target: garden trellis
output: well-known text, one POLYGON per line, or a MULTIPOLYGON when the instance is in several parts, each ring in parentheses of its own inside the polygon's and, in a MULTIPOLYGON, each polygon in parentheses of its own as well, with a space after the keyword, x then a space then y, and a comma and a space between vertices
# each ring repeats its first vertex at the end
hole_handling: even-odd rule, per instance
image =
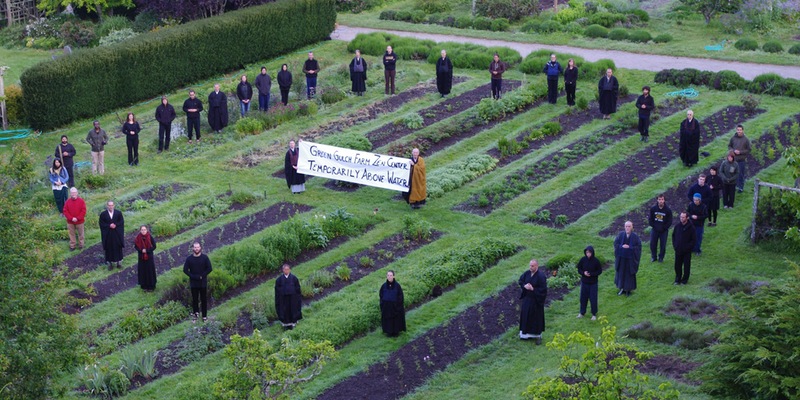
MULTIPOLYGON (((758 236, 764 236, 764 234, 760 235, 757 235, 758 232, 763 232, 767 233, 771 230, 778 229, 782 229, 784 231, 792 226, 782 227, 774 227, 771 223, 767 222, 765 227, 765 223, 763 220, 759 225, 759 211, 760 189, 762 186, 770 189, 768 195, 772 195, 772 190, 776 189, 781 191, 781 196, 785 192, 792 192, 800 196, 800 188, 795 188, 769 183, 760 181, 759 179, 754 179, 754 197, 752 210, 753 214, 751 226, 750 238, 752 242, 755 242, 758 236), (762 229, 758 229, 760 224, 762 229)), ((786 217, 793 218, 796 224, 798 219, 796 213, 786 217)), ((779 214, 776 212, 772 212, 769 214, 779 214)))

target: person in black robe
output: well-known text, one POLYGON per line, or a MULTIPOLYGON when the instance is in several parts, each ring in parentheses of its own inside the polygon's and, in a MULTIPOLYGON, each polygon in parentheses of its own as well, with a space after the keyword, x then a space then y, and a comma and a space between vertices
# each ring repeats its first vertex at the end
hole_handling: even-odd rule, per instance
POLYGON ((698 163, 699 158, 700 126, 699 122, 693 118, 693 110, 687 110, 687 118, 680 124, 679 154, 684 166, 690 167, 698 163))
POLYGON ((351 91, 359 96, 362 96, 366 89, 367 71, 367 63, 361 56, 360 50, 355 50, 355 58, 351 62, 349 66, 350 74, 350 78, 352 83, 351 87, 351 91))
POLYGON ((536 339, 536 345, 541 344, 542 338, 542 333, 545 329, 544 307, 547 294, 547 286, 546 277, 543 272, 539 271, 538 261, 534 259, 529 262, 529 270, 523 273, 518 280, 519 285, 522 291, 519 297, 522 301, 520 317, 520 331, 519 336, 521 340, 536 339))
POLYGON ((183 271, 190 279, 190 286, 192 297, 192 305, 193 311, 192 315, 193 323, 197 321, 197 319, 202 312, 202 322, 207 322, 207 298, 208 276, 213 270, 210 259, 207 255, 202 253, 202 248, 199 242, 194 242, 192 246, 192 254, 187 257, 185 261, 183 271), (198 308, 198 298, 200 303, 198 308))
POLYGON ((584 249, 584 256, 578 261, 577 268, 581 278, 580 305, 580 310, 577 318, 581 318, 586 314, 587 302, 591 302, 591 311, 592 315, 591 320, 595 321, 598 311, 598 277, 602 272, 602 266, 600 262, 595 256, 595 251, 591 245, 584 249))
POLYGON ((406 326, 404 304, 404 298, 403 291, 399 283, 395 279, 394 271, 391 270, 387 272, 387 279, 380 288, 379 293, 381 316, 381 322, 383 333, 390 337, 396 337, 401 332, 406 330, 406 326))
POLYGON ((152 292, 155 288, 157 280, 154 258, 153 252, 156 248, 156 242, 144 224, 140 228, 140 232, 136 237, 134 242, 136 250, 138 251, 138 262, 137 266, 138 278, 138 283, 143 290, 147 292, 152 292))
POLYGON ((288 264, 284 264, 282 268, 283 273, 276 279, 275 286, 275 306, 278 318, 285 329, 294 329, 298 320, 302 319, 301 304, 301 290, 300 283, 297 277, 291 273, 291 269, 288 264))
POLYGON ((649 135, 650 117, 652 112, 655 107, 654 99, 650 94, 650 87, 645 85, 642 89, 642 94, 637 98, 636 105, 638 112, 638 130, 641 136, 641 141, 646 142, 649 140, 649 135))
POLYGON ((626 221, 624 226, 625 230, 617 235, 614 241, 615 261, 615 282, 616 286, 619 290, 618 295, 624 294, 629 297, 632 291, 637 288, 636 274, 638 273, 642 247, 641 241, 637 234, 633 232, 633 225, 631 221, 626 221))
POLYGON ((116 263, 117 268, 121 268, 121 260, 123 259, 124 237, 124 219, 123 214, 119 211, 114 209, 115 205, 113 201, 107 201, 106 211, 99 213, 99 226, 101 233, 101 240, 103 249, 105 253, 105 259, 108 264, 109 270, 113 269, 113 264, 116 263))
POLYGON ((281 101, 284 105, 288 105, 288 98, 291 87, 293 82, 293 78, 291 73, 288 69, 288 64, 283 64, 280 70, 277 75, 277 80, 281 96, 281 101))
POLYGON ((611 114, 616 113, 619 84, 617 78, 613 74, 613 70, 609 68, 606 72, 606 76, 602 77, 599 81, 598 85, 599 95, 599 108, 602 115, 603 113, 603 119, 609 119, 611 114))
POLYGON ((691 262, 692 252, 696 244, 696 229, 690 221, 687 212, 681 212, 679 216, 679 223, 676 224, 672 234, 672 241, 675 252, 675 260, 674 264, 675 276, 674 285, 687 284, 691 270, 691 262))
POLYGON ((60 144, 56 146, 55 157, 61 161, 61 164, 65 167, 69 177, 67 184, 69 188, 75 187, 74 178, 74 173, 73 171, 74 163, 73 159, 76 154, 76 150, 73 145, 69 143, 67 135, 62 135, 60 144))
POLYGON ((169 104, 167 96, 162 96, 161 103, 157 108, 155 114, 155 119, 159 122, 158 145, 158 153, 161 153, 164 149, 168 151, 171 139, 171 124, 176 117, 176 113, 173 106, 169 104))
POLYGON ((208 122, 212 130, 218 133, 228 125, 228 118, 227 97, 224 92, 220 92, 220 84, 215 84, 213 92, 209 94, 208 99, 209 106, 208 115, 208 122))
POLYGON ((284 167, 287 186, 291 189, 293 194, 301 193, 305 191, 305 175, 297 172, 299 153, 299 149, 296 148, 296 144, 294 140, 290 140, 288 149, 285 156, 285 163, 284 167))
POLYGON ((576 104, 575 100, 577 83, 578 77, 578 69, 575 64, 574 59, 568 59, 568 67, 564 71, 564 79, 567 104, 567 106, 575 106, 576 104))
POLYGON ((436 77, 437 89, 441 96, 442 97, 449 94, 452 88, 453 66, 451 61, 447 56, 445 50, 441 50, 441 58, 438 59, 436 65, 436 77))

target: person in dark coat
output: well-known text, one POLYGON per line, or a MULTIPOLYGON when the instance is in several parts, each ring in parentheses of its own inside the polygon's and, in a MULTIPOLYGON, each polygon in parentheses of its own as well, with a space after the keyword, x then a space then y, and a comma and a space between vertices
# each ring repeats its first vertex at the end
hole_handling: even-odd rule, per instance
POLYGON ((708 214, 706 205, 702 201, 702 195, 699 193, 695 193, 692 198, 692 202, 688 204, 686 211, 696 231, 696 242, 693 250, 696 254, 700 255, 702 252, 701 246, 703 238, 705 222, 708 214))
POLYGON ((288 264, 284 264, 282 268, 282 274, 276 279, 275 286, 275 306, 278 318, 285 329, 294 329, 298 320, 302 319, 301 304, 302 297, 300 283, 297 277, 291 273, 291 269, 288 264))
POLYGON ((720 175, 723 182, 723 207, 727 209, 729 208, 733 208, 735 200, 736 185, 738 176, 738 165, 735 161, 735 154, 730 150, 725 160, 721 164, 719 170, 720 175))
POLYGON ((70 188, 75 186, 74 181, 74 173, 73 171, 74 163, 73 159, 76 154, 76 150, 73 145, 69 143, 67 135, 62 135, 61 138, 60 144, 56 147, 54 156, 59 159, 66 170, 69 177, 67 184, 70 188))
POLYGON ((305 191, 305 175, 297 172, 299 153, 299 149, 296 148, 296 144, 294 140, 290 140, 288 149, 285 156, 285 163, 284 167, 287 185, 292 191, 293 194, 301 193, 305 191))
POLYGON ((229 117, 227 105, 227 97, 224 92, 220 92, 220 84, 214 84, 214 91, 209 94, 208 99, 209 108, 208 113, 208 122, 212 130, 218 133, 228 125, 228 117, 229 117))
POLYGON ((707 176, 707 180, 708 186, 711 192, 711 196, 707 204, 708 212, 709 227, 713 227, 716 226, 718 211, 720 207, 720 200, 723 183, 722 179, 718 174, 718 170, 716 166, 711 166, 709 172, 709 176, 707 176))
POLYGON ((267 72, 266 67, 262 66, 261 69, 261 73, 257 77, 255 83, 256 88, 258 92, 259 110, 264 111, 268 111, 270 99, 270 93, 272 81, 270 76, 267 72))
POLYGON ((357 95, 362 96, 366 89, 367 71, 367 63, 361 56, 360 50, 355 50, 355 56, 349 65, 351 84, 351 91, 357 95))
POLYGON ((712 190, 706 182, 707 176, 703 173, 699 174, 697 182, 692 185, 687 192, 687 196, 688 200, 692 201, 694 194, 700 193, 702 201, 707 207, 713 195, 712 190))
POLYGON ((155 114, 155 118, 159 124, 159 132, 158 153, 160 153, 164 150, 169 150, 169 147, 171 139, 171 126, 173 121, 176 117, 176 113, 173 106, 169 104, 167 96, 162 96, 161 103, 157 108, 155 114))
POLYGON ((738 164, 737 187, 737 192, 742 193, 744 188, 744 184, 746 179, 746 162, 751 150, 751 144, 749 140, 745 135, 743 130, 743 126, 740 123, 736 128, 736 132, 729 142, 728 149, 734 153, 735 160, 738 164))
POLYGON ((696 244, 696 231, 693 225, 689 222, 689 218, 687 212, 681 212, 679 216, 679 222, 675 225, 672 235, 672 242, 675 253, 675 260, 674 264, 675 276, 674 285, 687 284, 689 278, 691 267, 691 262, 692 252, 696 244))
POLYGON ((672 225, 673 217, 672 210, 665 204, 665 195, 661 194, 657 198, 657 204, 650 208, 648 221, 651 228, 650 240, 651 262, 658 260, 658 262, 663 262, 666 251, 668 231, 672 225), (657 255, 659 245, 660 243, 660 250, 657 255))
POLYGON ((602 266, 600 262, 595 256, 595 251, 591 245, 584 248, 584 256, 578 261, 577 268, 581 278, 580 305, 580 310, 577 318, 583 318, 586 312, 587 302, 591 302, 591 311, 592 315, 591 320, 595 321, 598 311, 598 278, 602 271, 602 266))
POLYGON ((626 221, 624 226, 625 230, 617 235, 614 241, 615 261, 615 282, 616 286, 619 290, 618 295, 624 294, 629 297, 632 291, 637 288, 636 274, 638 273, 642 247, 641 241, 637 234, 633 232, 633 225, 631 221, 626 221))
POLYGON ((520 331, 519 336, 521 340, 535 339, 538 346, 542 341, 542 333, 545 329, 545 321, 544 310, 547 293, 547 282, 545 274, 539 270, 539 265, 537 259, 532 259, 529 264, 529 270, 523 273, 519 278, 518 283, 521 289, 520 299, 522 300, 520 316, 520 331))
POLYGON ((202 253, 202 248, 199 242, 195 242, 192 246, 192 254, 187 257, 185 261, 183 271, 190 279, 190 284, 192 299, 193 314, 192 315, 193 323, 196 322, 202 312, 202 322, 207 322, 207 298, 208 276, 213 270, 211 262, 208 256, 202 253), (198 308, 198 298, 200 303, 198 308))
POLYGON ((288 70, 288 64, 283 64, 280 70, 277 75, 277 80, 281 96, 281 101, 284 105, 288 105, 288 100, 289 92, 291 88, 293 81, 292 74, 288 70))
POLYGON ((613 71, 610 67, 606 72, 606 76, 601 78, 598 83, 599 99, 599 108, 602 115, 603 113, 603 119, 609 119, 611 114, 616 113, 619 84, 617 78, 613 75, 613 71))
POLYGON ((578 69, 575 64, 574 59, 568 59, 568 67, 564 71, 564 77, 567 106, 575 106, 576 87, 579 74, 578 69))
POLYGON ((699 157, 699 151, 700 133, 701 127, 699 122, 694 118, 692 110, 687 110, 687 118, 680 124, 679 154, 682 161, 685 166, 690 167, 698 163, 699 157))
POLYGON ((386 52, 383 56, 383 62, 385 74, 385 94, 388 95, 390 94, 394 96, 395 92, 396 64, 397 58, 396 54, 393 51, 392 46, 387 46, 386 52))
POLYGON ((51 185, 53 191, 54 199, 58 211, 62 216, 64 215, 63 211, 64 205, 68 197, 68 188, 67 183, 69 179, 69 176, 66 169, 58 158, 54 158, 52 163, 52 167, 49 169, 48 174, 51 185))
POLYGON ((544 65, 543 72, 547 75, 548 97, 548 102, 551 104, 556 104, 558 95, 558 80, 563 71, 562 66, 556 60, 556 55, 551 53, 550 60, 544 65))
POLYGON ((506 64, 500 60, 499 56, 496 52, 493 56, 493 60, 490 64, 489 69, 491 75, 490 79, 491 85, 492 96, 494 100, 500 99, 502 90, 502 76, 506 69, 506 64))
POLYGON ((105 259, 108 264, 109 270, 113 269, 113 264, 116 263, 117 268, 121 268, 121 260, 123 259, 124 237, 124 219, 123 214, 119 211, 114 209, 116 204, 112 201, 107 201, 106 210, 99 214, 99 226, 101 233, 101 240, 103 249, 105 253, 105 259))
POLYGON ((391 270, 387 272, 387 279, 380 288, 379 293, 381 317, 381 324, 383 333, 390 337, 396 337, 401 332, 406 330, 406 326, 404 304, 404 298, 403 291, 399 283, 395 279, 394 271, 391 270))
POLYGON ((445 50, 441 50, 441 58, 438 59, 436 65, 436 77, 437 89, 441 96, 442 97, 449 94, 452 88, 453 68, 452 62, 447 56, 445 50))
POLYGON ((143 291, 151 292, 155 289, 157 278, 153 253, 156 248, 156 242, 145 225, 142 225, 138 234, 135 239, 134 244, 138 254, 138 263, 137 265, 138 283, 143 291))
POLYGON ((188 143, 192 145, 192 131, 194 130, 196 134, 195 137, 198 143, 201 139, 200 128, 200 112, 204 111, 203 105, 200 99, 196 98, 196 92, 193 90, 189 90, 189 98, 183 103, 183 110, 186 114, 187 122, 187 126, 186 131, 188 135, 188 143))
POLYGON ((242 75, 240 82, 237 86, 237 96, 240 102, 240 111, 241 117, 244 117, 247 112, 249 111, 251 98, 252 100, 253 92, 252 86, 247 80, 246 75, 242 75))
POLYGON ((314 57, 313 52, 308 52, 308 59, 304 61, 303 71, 306 75, 306 79, 307 99, 312 99, 316 94, 317 79, 320 66, 318 62, 314 57))
POLYGON ((130 166, 138 166, 139 162, 138 156, 139 138, 139 133, 141 130, 140 124, 136 120, 133 113, 128 113, 126 121, 121 128, 124 135, 125 133, 128 153, 128 162, 130 166))
POLYGON ((642 89, 642 94, 637 98, 636 105, 638 112, 638 130, 641 136, 641 141, 646 142, 649 140, 650 115, 655 108, 654 98, 650 94, 650 87, 645 85, 642 89))

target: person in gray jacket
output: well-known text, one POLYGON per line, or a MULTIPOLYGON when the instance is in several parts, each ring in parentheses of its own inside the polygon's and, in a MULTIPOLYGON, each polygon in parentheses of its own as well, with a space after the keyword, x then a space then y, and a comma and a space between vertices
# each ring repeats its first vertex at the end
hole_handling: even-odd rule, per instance
POLYGON ((92 164, 92 173, 103 175, 104 173, 104 147, 108 142, 109 138, 105 130, 101 129, 98 119, 93 122, 93 128, 89 130, 85 141, 91 146, 92 164))
POLYGON ((723 208, 726 209, 733 208, 735 199, 736 185, 739 173, 738 165, 735 161, 735 154, 731 151, 727 155, 725 160, 720 164, 719 173, 723 183, 722 189, 723 193, 723 208))
POLYGON ((748 138, 744 134, 742 125, 741 124, 736 127, 736 134, 729 140, 729 150, 734 152, 735 160, 738 165, 737 189, 740 194, 744 189, 744 184, 746 177, 746 160, 750 153, 751 149, 751 144, 748 138))

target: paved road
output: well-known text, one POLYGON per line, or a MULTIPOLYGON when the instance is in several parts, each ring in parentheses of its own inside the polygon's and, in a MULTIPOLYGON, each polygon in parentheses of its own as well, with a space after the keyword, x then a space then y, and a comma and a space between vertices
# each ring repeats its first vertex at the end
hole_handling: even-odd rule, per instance
POLYGON ((472 43, 487 46, 505 46, 516 50, 524 57, 534 51, 542 49, 550 49, 554 51, 574 54, 582 57, 588 61, 594 61, 604 58, 611 59, 615 62, 616 66, 621 68, 654 71, 671 68, 679 69, 691 67, 696 69, 712 71, 731 70, 735 71, 746 79, 751 80, 758 75, 770 72, 776 73, 786 78, 800 79, 800 67, 762 64, 695 58, 633 53, 613 50, 592 49, 555 45, 547 45, 475 38, 462 36, 373 29, 369 28, 353 27, 339 25, 332 35, 334 39, 350 41, 359 33, 384 32, 402 36, 433 40, 437 42, 447 42, 472 43))

